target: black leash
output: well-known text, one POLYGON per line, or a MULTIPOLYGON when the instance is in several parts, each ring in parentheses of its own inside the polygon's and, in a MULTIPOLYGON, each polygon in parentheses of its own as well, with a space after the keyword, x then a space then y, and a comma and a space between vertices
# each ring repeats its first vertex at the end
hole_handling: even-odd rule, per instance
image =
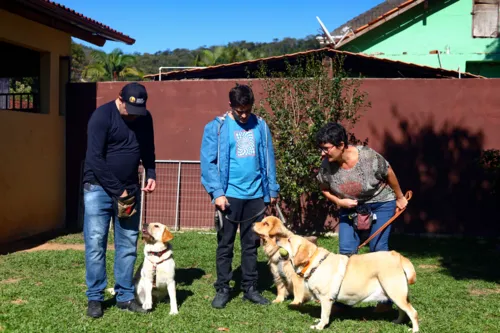
POLYGON ((268 207, 266 205, 263 210, 259 211, 258 213, 251 217, 245 220, 237 221, 230 219, 227 214, 223 217, 227 220, 233 223, 242 223, 250 221, 261 215, 266 211, 268 207))

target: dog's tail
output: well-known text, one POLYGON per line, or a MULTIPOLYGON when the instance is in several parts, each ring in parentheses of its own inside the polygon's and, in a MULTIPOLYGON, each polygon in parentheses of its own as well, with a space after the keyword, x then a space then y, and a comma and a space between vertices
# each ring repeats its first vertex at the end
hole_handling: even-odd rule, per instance
POLYGON ((416 281, 416 272, 413 265, 410 260, 405 257, 402 255, 400 255, 401 264, 405 273, 408 283, 409 284, 414 284, 416 281))

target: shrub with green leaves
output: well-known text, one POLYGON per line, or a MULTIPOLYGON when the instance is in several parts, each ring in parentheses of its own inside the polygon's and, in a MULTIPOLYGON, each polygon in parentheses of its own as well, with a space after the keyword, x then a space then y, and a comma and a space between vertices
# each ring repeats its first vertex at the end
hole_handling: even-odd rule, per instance
POLYGON ((500 191, 498 190, 500 186, 500 150, 496 149, 487 149, 482 152, 479 163, 481 167, 485 170, 487 178, 490 184, 491 194, 496 196, 500 195, 500 191))
POLYGON ((315 142, 315 135, 319 128, 328 122, 340 122, 346 127, 351 143, 361 143, 352 132, 354 126, 360 118, 363 111, 371 105, 367 100, 367 94, 360 89, 361 79, 350 77, 349 73, 344 69, 342 57, 324 58, 309 55, 301 58, 292 64, 287 62, 285 70, 271 71, 262 64, 255 76, 261 79, 265 97, 257 107, 255 113, 263 117, 268 123, 273 136, 277 166, 277 177, 281 187, 280 198, 286 207, 288 222, 299 223, 309 222, 307 210, 314 199, 314 206, 325 204, 323 196, 318 196, 319 189, 315 176, 321 162, 319 150, 315 142))

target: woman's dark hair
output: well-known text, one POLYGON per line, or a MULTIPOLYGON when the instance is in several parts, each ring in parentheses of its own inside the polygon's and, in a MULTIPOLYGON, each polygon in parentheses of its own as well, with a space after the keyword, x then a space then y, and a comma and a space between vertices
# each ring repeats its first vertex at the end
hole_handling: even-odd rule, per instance
POLYGON ((240 107, 244 106, 253 105, 254 103, 254 95, 252 90, 249 86, 245 85, 240 85, 238 84, 230 90, 229 95, 229 99, 232 107, 240 107))
POLYGON ((329 143, 337 147, 343 142, 346 148, 348 145, 348 139, 346 131, 344 127, 340 123, 329 122, 320 129, 316 134, 316 143, 319 147, 319 145, 329 143))

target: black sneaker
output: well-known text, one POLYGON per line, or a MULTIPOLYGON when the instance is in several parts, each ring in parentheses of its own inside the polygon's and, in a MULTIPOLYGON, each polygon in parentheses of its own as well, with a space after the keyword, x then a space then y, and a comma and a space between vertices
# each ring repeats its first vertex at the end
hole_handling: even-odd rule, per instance
POLYGON ((229 289, 225 288, 222 288, 217 290, 216 294, 212 302, 212 307, 220 309, 220 308, 224 308, 229 301, 230 299, 230 293, 229 289))
POLYGON ((102 303, 99 301, 95 301, 91 300, 93 301, 88 301, 87 316, 94 318, 98 318, 103 316, 102 303))
POLYGON ((119 309, 133 312, 142 313, 147 313, 148 311, 143 309, 141 305, 140 305, 134 300, 130 300, 132 301, 121 302, 117 302, 116 305, 119 309))
POLYGON ((243 296, 243 300, 247 300, 257 304, 266 305, 270 303, 270 302, 259 293, 254 286, 252 286, 246 290, 243 296))

